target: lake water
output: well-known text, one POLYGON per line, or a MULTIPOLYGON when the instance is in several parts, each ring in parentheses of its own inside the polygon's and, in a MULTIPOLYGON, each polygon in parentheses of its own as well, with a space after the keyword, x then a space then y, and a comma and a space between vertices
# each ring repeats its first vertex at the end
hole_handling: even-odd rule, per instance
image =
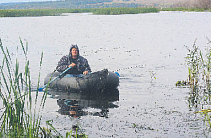
MULTIPOLYGON (((185 58, 187 51, 184 45, 191 47, 197 38, 196 44, 203 50, 207 45, 207 38, 211 39, 211 12, 161 12, 155 13, 128 15, 92 15, 87 13, 73 14, 67 14, 66 16, 44 17, 28 17, 6 18, 0 18, 0 35, 3 45, 8 47, 14 58, 16 57, 16 47, 20 46, 19 37, 25 42, 25 39, 29 44, 28 57, 30 61, 30 66, 32 79, 32 83, 36 86, 39 69, 39 63, 42 50, 44 54, 41 72, 41 80, 44 80, 46 74, 53 71, 61 57, 68 54, 69 48, 71 44, 77 44, 80 49, 80 54, 88 59, 93 72, 106 68, 111 71, 118 71, 120 75, 119 97, 111 101, 88 100, 83 98, 79 95, 67 95, 52 91, 53 95, 48 96, 42 115, 43 125, 46 120, 54 119, 53 125, 64 135, 67 131, 71 130, 74 123, 79 123, 89 138, 110 137, 126 138, 143 137, 209 137, 210 135, 202 116, 193 112, 201 109, 201 105, 194 106, 188 101, 191 97, 189 88, 179 88, 174 85, 179 80, 186 80, 188 73, 185 63, 185 58), (60 107, 57 103, 57 99, 71 99, 73 96, 81 107, 83 114, 76 118, 71 117, 67 115, 62 115, 59 111, 60 107)), ((2 52, 0 56, 2 60, 2 52)))

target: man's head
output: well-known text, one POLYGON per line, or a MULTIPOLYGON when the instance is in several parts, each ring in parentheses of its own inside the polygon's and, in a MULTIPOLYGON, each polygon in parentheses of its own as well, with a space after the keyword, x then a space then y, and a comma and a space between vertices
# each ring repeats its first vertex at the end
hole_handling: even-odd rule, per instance
POLYGON ((70 50, 70 56, 73 58, 77 58, 79 54, 79 50, 77 45, 71 45, 70 50))

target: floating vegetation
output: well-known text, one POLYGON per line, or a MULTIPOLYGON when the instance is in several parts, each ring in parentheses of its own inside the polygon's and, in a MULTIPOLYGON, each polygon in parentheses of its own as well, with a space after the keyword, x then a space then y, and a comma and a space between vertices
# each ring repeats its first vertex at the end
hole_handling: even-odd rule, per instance
POLYGON ((187 86, 189 84, 187 82, 183 80, 184 81, 178 81, 176 82, 176 86, 187 86))
POLYGON ((151 79, 155 79, 156 81, 156 76, 155 75, 156 73, 155 72, 150 70, 149 72, 151 77, 151 79))
POLYGON ((133 124, 133 128, 135 128, 139 130, 156 130, 154 128, 148 127, 141 125, 139 126, 138 124, 134 123, 133 124))

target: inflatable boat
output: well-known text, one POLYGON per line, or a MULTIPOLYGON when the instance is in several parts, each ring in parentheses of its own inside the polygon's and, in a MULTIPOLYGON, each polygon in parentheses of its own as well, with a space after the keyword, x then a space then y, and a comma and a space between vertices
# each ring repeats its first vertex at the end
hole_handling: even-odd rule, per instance
POLYGON ((101 93, 106 90, 109 89, 117 89, 117 88, 119 84, 119 77, 116 73, 108 71, 109 70, 106 69, 92 73, 88 75, 84 75, 72 77, 63 77, 63 76, 50 83, 49 82, 56 77, 57 77, 61 74, 59 72, 49 73, 44 80, 44 83, 45 85, 49 83, 49 88, 53 89, 62 90, 73 92, 78 92, 101 93))

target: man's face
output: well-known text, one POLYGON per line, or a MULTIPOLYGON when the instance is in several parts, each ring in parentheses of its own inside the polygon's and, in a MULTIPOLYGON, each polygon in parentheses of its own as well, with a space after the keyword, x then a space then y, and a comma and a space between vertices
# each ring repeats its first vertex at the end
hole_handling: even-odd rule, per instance
POLYGON ((78 55, 78 52, 76 48, 72 48, 71 52, 72 56, 73 57, 78 55))

